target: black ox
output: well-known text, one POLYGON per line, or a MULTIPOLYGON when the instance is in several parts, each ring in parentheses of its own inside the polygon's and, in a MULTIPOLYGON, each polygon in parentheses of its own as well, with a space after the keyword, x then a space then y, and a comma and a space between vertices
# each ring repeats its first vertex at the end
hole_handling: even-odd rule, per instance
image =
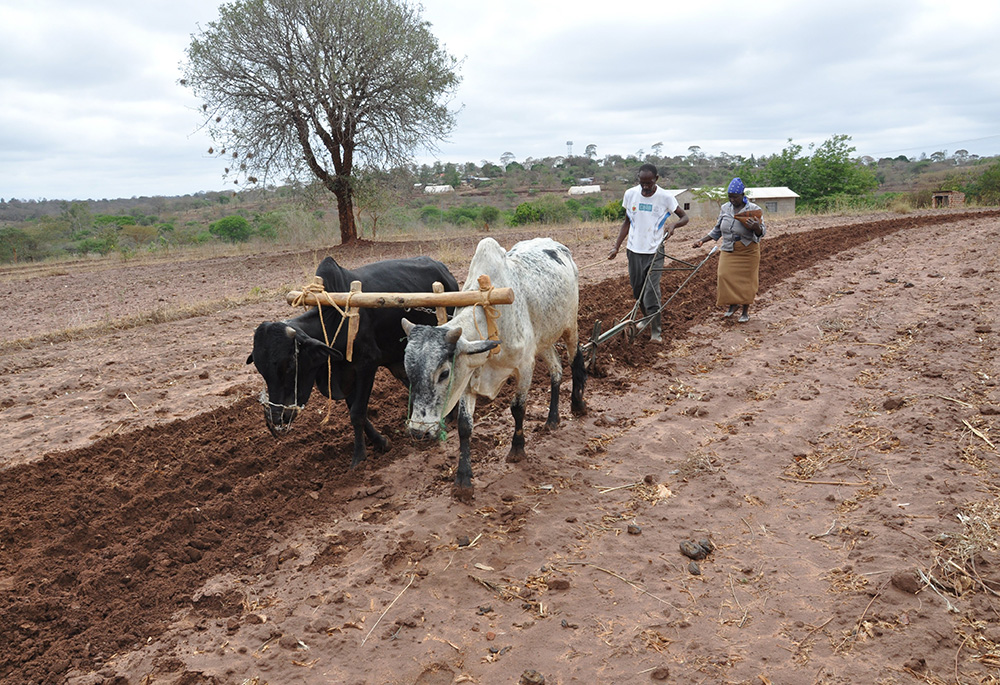
MULTIPOLYGON (((378 451, 388 449, 388 439, 377 431, 368 418, 368 406, 377 369, 383 365, 408 388, 404 362, 405 340, 400 323, 404 316, 428 325, 437 324, 433 310, 386 308, 361 308, 351 363, 346 361, 347 321, 331 345, 324 344, 323 324, 329 337, 333 336, 341 323, 342 315, 333 306, 322 306, 322 324, 318 308, 312 308, 300 316, 279 322, 263 322, 256 328, 252 352, 246 364, 253 363, 266 382, 266 392, 261 398, 268 428, 274 436, 290 430, 291 423, 308 401, 314 384, 324 396, 346 401, 354 431, 352 468, 366 458, 365 434, 378 451)), ((446 291, 458 291, 458 282, 443 264, 428 257, 380 261, 350 271, 339 266, 333 258, 327 256, 318 267, 315 275, 322 277, 327 292, 348 292, 352 281, 360 281, 364 292, 431 292, 434 281, 441 282, 446 291)))

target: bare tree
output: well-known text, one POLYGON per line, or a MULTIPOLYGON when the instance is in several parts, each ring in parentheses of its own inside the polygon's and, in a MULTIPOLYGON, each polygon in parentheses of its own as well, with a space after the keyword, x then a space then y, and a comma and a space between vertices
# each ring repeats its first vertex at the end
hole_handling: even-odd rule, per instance
POLYGON ((420 16, 420 6, 412 7, 404 0, 238 0, 220 7, 220 17, 190 41, 182 80, 202 101, 206 127, 220 149, 212 151, 231 160, 225 174, 251 184, 286 172, 293 179, 304 173, 313 176, 337 198, 342 243, 358 238, 353 205, 352 175, 356 165, 375 167, 403 164, 418 146, 430 148, 453 129, 455 121, 447 100, 459 83, 458 62, 443 50, 420 16))

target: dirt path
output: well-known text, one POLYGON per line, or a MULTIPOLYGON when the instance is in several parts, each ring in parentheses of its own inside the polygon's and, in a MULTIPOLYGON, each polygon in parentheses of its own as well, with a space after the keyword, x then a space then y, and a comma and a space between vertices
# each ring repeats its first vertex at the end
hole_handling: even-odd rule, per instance
MULTIPOLYGON (((347 472, 350 441, 340 406, 326 428, 317 399, 292 435, 278 443, 267 433, 253 396, 260 384, 244 363, 252 327, 276 313, 275 298, 253 299, 303 282, 316 260, 298 253, 48 276, 48 286, 82 290, 77 327, 126 320, 164 298, 162 318, 205 302, 189 286, 198 275, 244 298, 189 318, 94 333, 66 342, 44 340, 68 321, 35 309, 6 330, 0 362, 7 470, 0 472, 0 678, 1 682, 512 683, 533 669, 547 682, 890 683, 997 683, 1000 644, 1000 514, 996 502, 998 425, 995 212, 986 212, 776 224, 765 244, 761 296, 748 325, 720 320, 714 306, 714 267, 698 274, 669 309, 667 346, 609 344, 599 352, 604 373, 588 385, 591 413, 551 434, 529 433, 527 464, 504 463, 511 422, 502 398, 479 409, 474 444, 477 499, 466 507, 447 495, 458 441, 430 447, 413 445, 400 433, 406 402, 396 382, 381 378, 373 406, 394 447, 356 472, 347 472), (709 539, 715 548, 693 573, 680 542, 709 539), (134 298, 117 298, 133 282, 134 298)), ((616 270, 598 265, 583 271, 581 328, 629 311, 627 282, 616 270)), ((474 236, 447 243, 380 243, 332 253, 347 265, 385 254, 471 255, 474 236)), ((602 260, 611 239, 596 229, 559 235, 583 267, 602 260)), ((15 321, 35 283, 0 273, 2 321, 15 321)), ((544 421, 546 392, 539 390, 527 414, 530 428, 544 421)))

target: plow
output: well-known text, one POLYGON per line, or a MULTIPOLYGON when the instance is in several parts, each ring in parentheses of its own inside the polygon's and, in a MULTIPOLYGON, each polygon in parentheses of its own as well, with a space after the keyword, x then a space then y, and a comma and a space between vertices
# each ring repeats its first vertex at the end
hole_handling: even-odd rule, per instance
POLYGON ((593 371, 599 346, 622 335, 631 344, 636 340, 641 332, 647 328, 654 317, 664 311, 673 300, 709 259, 720 249, 714 245, 710 252, 698 263, 693 263, 664 254, 665 260, 670 260, 671 266, 649 269, 643 289, 648 285, 651 274, 657 271, 679 271, 690 272, 684 280, 662 304, 657 311, 643 314, 638 300, 630 312, 606 330, 602 330, 602 321, 596 320, 590 339, 586 342, 581 344, 580 348, 583 353, 588 372, 593 371))

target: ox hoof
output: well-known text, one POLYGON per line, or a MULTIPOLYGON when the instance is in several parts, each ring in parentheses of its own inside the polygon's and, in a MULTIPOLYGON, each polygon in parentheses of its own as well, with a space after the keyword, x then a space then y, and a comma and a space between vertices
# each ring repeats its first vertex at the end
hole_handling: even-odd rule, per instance
POLYGON ((471 503, 474 499, 474 489, 472 485, 461 485, 457 483, 452 486, 452 496, 457 500, 466 504, 471 503))
POLYGON ((526 458, 526 454, 523 448, 517 449, 512 448, 508 454, 506 460, 509 463, 517 463, 522 462, 526 458))
POLYGON ((588 414, 588 407, 585 401, 581 400, 580 399, 579 403, 575 402, 572 405, 571 410, 574 416, 584 416, 588 414))
POLYGON ((380 441, 375 441, 373 445, 374 449, 381 453, 387 452, 390 449, 391 445, 390 441, 387 438, 383 437, 380 441))

